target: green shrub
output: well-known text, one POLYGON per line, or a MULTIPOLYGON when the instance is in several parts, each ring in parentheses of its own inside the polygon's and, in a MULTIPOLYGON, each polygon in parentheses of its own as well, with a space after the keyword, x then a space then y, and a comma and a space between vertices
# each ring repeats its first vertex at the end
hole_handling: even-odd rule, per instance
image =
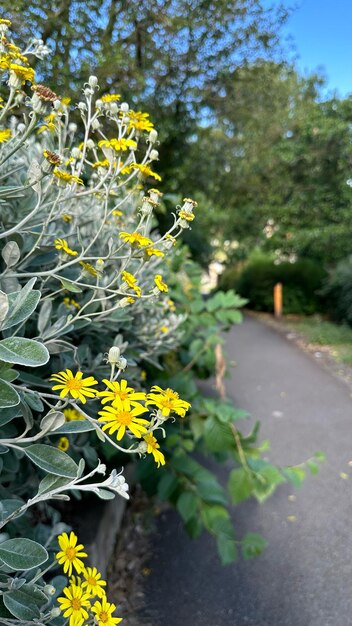
POLYGON ((333 320, 341 323, 345 322, 352 326, 352 255, 340 262, 330 274, 322 291, 322 295, 326 297, 326 306, 329 313, 333 320))
POLYGON ((236 288, 240 295, 248 299, 250 308, 262 311, 273 311, 273 289, 275 284, 280 282, 283 286, 283 307, 284 313, 295 313, 312 314, 320 309, 320 303, 321 299, 318 293, 325 275, 324 270, 312 260, 302 259, 294 263, 285 262, 277 265, 270 259, 265 257, 257 257, 248 263, 238 277, 236 267, 225 271, 220 284, 222 289, 236 288))

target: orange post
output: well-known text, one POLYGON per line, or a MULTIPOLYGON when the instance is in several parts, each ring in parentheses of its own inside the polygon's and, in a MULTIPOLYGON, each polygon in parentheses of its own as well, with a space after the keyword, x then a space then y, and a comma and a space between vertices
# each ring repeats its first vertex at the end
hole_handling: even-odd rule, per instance
POLYGON ((274 287, 274 313, 275 317, 281 317, 282 315, 282 285, 281 283, 277 283, 274 287))

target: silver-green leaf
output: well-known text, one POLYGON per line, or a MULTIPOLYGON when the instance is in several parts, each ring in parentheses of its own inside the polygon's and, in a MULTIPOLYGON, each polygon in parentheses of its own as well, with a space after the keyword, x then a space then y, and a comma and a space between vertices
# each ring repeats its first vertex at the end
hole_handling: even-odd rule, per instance
POLYGON ((45 548, 38 543, 30 539, 24 538, 8 539, 0 544, 0 558, 11 570, 29 570, 40 566, 48 560, 48 554, 45 548))
POLYGON ((46 347, 42 344, 34 340, 20 337, 10 337, 0 341, 0 359, 8 363, 14 363, 31 367, 41 366, 48 362, 49 358, 49 353, 46 347))
POLYGON ((62 451, 48 445, 42 444, 34 444, 22 449, 31 460, 35 464, 47 473, 69 478, 76 478, 78 471, 78 467, 74 460, 68 455, 62 451))

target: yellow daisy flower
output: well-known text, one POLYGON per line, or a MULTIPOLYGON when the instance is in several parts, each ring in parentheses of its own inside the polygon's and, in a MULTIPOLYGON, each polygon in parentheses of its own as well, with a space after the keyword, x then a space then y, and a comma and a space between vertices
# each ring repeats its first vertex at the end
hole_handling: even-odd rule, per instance
POLYGON ((84 420, 85 419, 83 415, 77 410, 75 409, 67 408, 63 410, 63 411, 66 421, 67 422, 84 420))
POLYGON ((60 397, 62 398, 68 395, 75 399, 79 399, 84 405, 86 402, 86 397, 91 398, 95 397, 97 391, 89 388, 99 383, 91 376, 83 379, 83 373, 79 370, 74 376, 70 369, 66 369, 65 371, 61 371, 57 374, 53 374, 49 380, 59 383, 54 385, 52 389, 54 390, 60 390, 60 397))
POLYGON ((104 597, 106 591, 102 588, 107 585, 106 581, 101 578, 101 575, 98 571, 96 567, 87 567, 82 570, 82 574, 84 579, 82 582, 82 588, 86 590, 86 592, 90 594, 91 597, 97 596, 100 597, 104 597))
POLYGON ((109 603, 104 597, 101 602, 97 600, 91 608, 91 612, 95 614, 95 619, 97 626, 115 626, 122 621, 122 618, 114 617, 112 615, 116 608, 116 607, 113 603, 109 603))
POLYGON ((2 129, 4 130, 0 130, 0 144, 3 143, 7 142, 11 137, 12 134, 10 129, 2 129))
POLYGON ((60 437, 59 442, 57 446, 58 449, 64 452, 66 452, 69 448, 69 441, 67 437, 60 437))
POLYGON ((54 176, 61 182, 66 183, 64 184, 76 183, 82 185, 83 185, 83 180, 78 177, 67 172, 56 168, 53 171, 54 176))
POLYGON ((179 217, 187 221, 193 221, 195 217, 195 216, 192 212, 182 211, 183 210, 179 211, 179 217))
POLYGON ((123 271, 121 277, 124 282, 132 289, 133 289, 137 296, 138 297, 140 297, 142 292, 141 293, 141 289, 137 284, 137 280, 134 276, 134 275, 126 271, 123 271))
POLYGON ((162 292, 168 292, 168 288, 167 284, 163 282, 162 277, 160 274, 156 274, 158 275, 155 275, 154 280, 156 287, 162 292))
POLYGON ((64 573, 71 577, 72 572, 72 568, 74 568, 78 574, 83 570, 84 566, 83 561, 80 559, 88 556, 84 551, 84 547, 81 543, 77 545, 77 537, 74 532, 71 531, 70 536, 65 532, 58 536, 58 542, 61 549, 56 555, 56 558, 59 564, 63 566, 64 573))
POLYGON ((139 438, 145 433, 147 432, 147 428, 144 426, 149 424, 148 420, 136 417, 148 411, 144 406, 140 405, 136 406, 137 402, 132 409, 129 401, 116 398, 114 402, 114 406, 106 406, 103 410, 98 412, 101 417, 97 418, 99 422, 106 422, 101 429, 108 431, 110 435, 117 431, 117 440, 121 440, 127 429, 134 435, 139 438))
POLYGON ((129 118, 129 130, 134 129, 142 131, 150 132, 154 127, 153 123, 149 119, 149 114, 138 111, 129 110, 126 114, 129 118))
POLYGON ((156 248, 151 247, 147 247, 144 252, 146 253, 148 257, 156 256, 159 257, 163 257, 166 255, 162 251, 156 248))
POLYGON ((151 453, 153 456, 156 462, 158 467, 160 467, 160 465, 165 465, 165 458, 162 452, 159 450, 160 446, 155 437, 150 433, 143 437, 144 440, 147 444, 147 453, 151 453))
POLYGON ((90 595, 84 591, 82 587, 74 585, 70 585, 69 587, 65 587, 63 590, 65 597, 58 597, 58 603, 60 604, 60 608, 64 618, 69 618, 69 626, 78 626, 83 624, 83 621, 88 619, 88 610, 90 607, 90 595))
POLYGON ((125 232, 120 232, 119 237, 124 240, 125 243, 129 243, 131 245, 136 245, 139 247, 149 246, 153 243, 149 238, 144 236, 139 233, 135 232, 131 233, 125 232))
POLYGON ((169 388, 164 390, 155 384, 151 389, 151 393, 147 394, 147 405, 153 404, 154 405, 161 410, 163 416, 168 417, 172 411, 182 417, 184 417, 187 411, 191 406, 191 404, 179 398, 179 394, 171 389, 169 388))
POLYGON ((78 252, 69 248, 67 240, 63 239, 55 239, 54 242, 55 247, 57 250, 61 250, 67 254, 73 256, 77 256, 78 252))
POLYGON ((101 97, 101 100, 106 103, 115 102, 120 100, 121 99, 121 95, 119 94, 106 94, 101 97))
POLYGON ((98 272, 91 264, 86 262, 80 261, 79 263, 83 268, 84 270, 94 277, 98 276, 98 272))
POLYGON ((10 74, 13 73, 17 76, 16 77, 20 79, 22 84, 26 82, 27 80, 31 82, 33 82, 34 81, 35 73, 33 68, 24 66, 16 63, 11 63, 9 68, 10 72, 10 74))
POLYGON ((115 400, 119 399, 123 401, 128 400, 132 406, 140 406, 138 401, 142 401, 146 400, 146 394, 143 392, 137 392, 131 387, 127 387, 127 381, 123 378, 119 383, 118 381, 112 382, 107 379, 103 379, 102 383, 105 383, 108 389, 104 391, 98 392, 98 395, 102 397, 101 403, 104 404, 110 401, 114 405, 115 400))
POLYGON ((122 138, 118 139, 114 138, 110 140, 102 140, 97 144, 101 148, 110 148, 117 152, 122 151, 126 151, 129 149, 135 150, 137 147, 137 143, 133 140, 122 138))

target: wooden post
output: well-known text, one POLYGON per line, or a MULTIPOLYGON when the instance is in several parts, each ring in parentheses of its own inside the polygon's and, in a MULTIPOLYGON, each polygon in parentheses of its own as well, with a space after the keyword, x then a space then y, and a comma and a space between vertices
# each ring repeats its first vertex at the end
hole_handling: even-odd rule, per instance
POLYGON ((274 316, 278 318, 282 316, 282 285, 281 283, 277 283, 274 287, 274 316))

